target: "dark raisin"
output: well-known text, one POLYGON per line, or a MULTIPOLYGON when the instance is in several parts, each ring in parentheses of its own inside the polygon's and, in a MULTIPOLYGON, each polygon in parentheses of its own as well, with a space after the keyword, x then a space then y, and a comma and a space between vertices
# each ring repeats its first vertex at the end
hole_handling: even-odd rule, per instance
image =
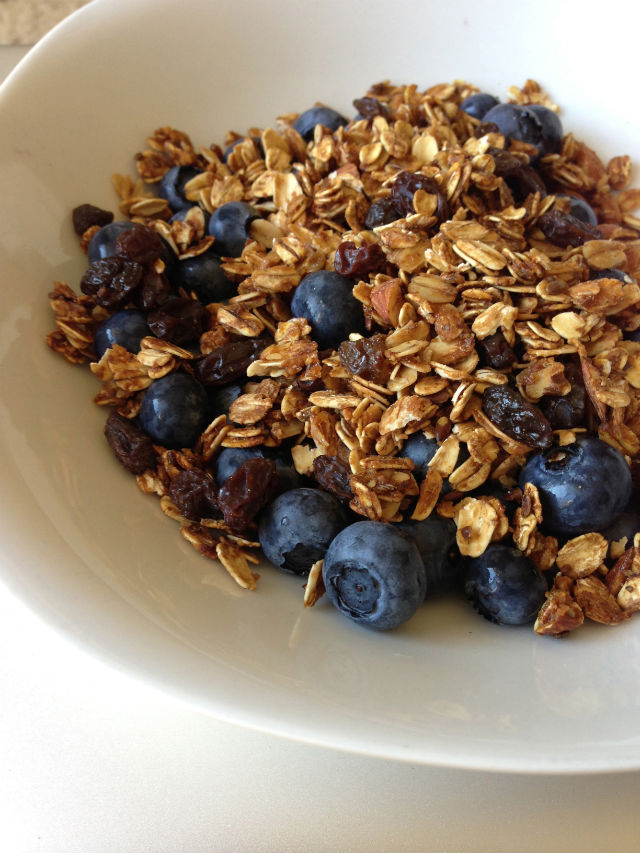
POLYGON ((542 196, 546 196, 547 192, 541 177, 533 167, 522 162, 518 157, 501 149, 491 148, 486 152, 492 155, 495 163, 495 174, 503 178, 514 195, 514 199, 518 202, 524 201, 528 195, 537 192, 542 196))
POLYGON ((203 519, 219 518, 221 514, 218 506, 216 485, 213 479, 202 469, 181 470, 176 476, 171 479, 169 490, 169 496, 182 515, 189 520, 196 521, 203 519))
POLYGON ((541 215, 536 222, 548 240, 554 245, 565 248, 578 246, 592 239, 600 239, 603 235, 598 228, 580 220, 574 216, 556 209, 552 209, 541 215))
POLYGON ((133 227, 122 232, 115 241, 115 255, 140 264, 149 264, 161 257, 164 252, 164 243, 158 234, 149 227, 136 223, 133 227))
POLYGON ((370 272, 380 271, 385 262, 385 256, 383 251, 377 243, 366 243, 360 246, 350 241, 344 241, 338 248, 335 255, 334 264, 335 271, 344 277, 365 276, 370 272))
POLYGON ((218 494, 218 504, 223 514, 225 522, 233 531, 241 532, 249 526, 261 509, 275 497, 278 491, 279 481, 275 461, 263 458, 252 458, 240 465, 232 475, 226 479, 218 494))
POLYGON ((156 454, 151 439, 132 421, 113 411, 107 419, 104 430, 105 436, 117 459, 127 470, 136 475, 156 466, 156 454))
POLYGON ((383 385, 387 382, 391 374, 392 365, 385 356, 386 336, 381 334, 376 334, 369 338, 364 338, 354 341, 345 341, 341 343, 338 349, 341 364, 351 373, 378 384, 383 385))
POLYGON ((171 291, 171 285, 167 276, 163 273, 158 273, 152 268, 148 268, 144 274, 135 297, 136 306, 142 310, 151 310, 161 305, 167 301, 171 291))
POLYGON ((495 385, 487 388, 482 394, 482 410, 489 420, 507 435, 517 441, 536 449, 544 449, 552 445, 553 435, 551 425, 538 406, 527 401, 514 389, 507 385, 495 385))
POLYGON ((351 470, 348 464, 336 457, 326 455, 322 455, 315 458, 313 462, 313 476, 321 488, 337 497, 341 502, 349 502, 354 497, 349 481, 351 470))
POLYGON ((195 341, 204 332, 208 325, 210 316, 207 310, 199 301, 184 297, 171 297, 160 306, 149 313, 147 321, 152 333, 158 338, 180 345, 195 341))
POLYGON ((84 294, 94 296, 95 300, 100 306, 114 311, 122 307, 132 299, 140 283, 144 270, 140 264, 114 257, 110 257, 95 262, 91 264, 81 279, 80 288, 84 294))
POLYGON ((370 230, 385 225, 402 218, 402 214, 395 206, 390 196, 385 196, 374 201, 371 205, 365 219, 365 227, 370 230))
POLYGON ((476 342, 476 350, 483 365, 498 370, 508 370, 517 360, 516 354, 507 341, 503 333, 499 331, 496 333, 476 342))
POLYGON ((580 367, 574 364, 567 364, 564 368, 565 377, 571 383, 571 389, 567 395, 560 397, 545 397, 540 402, 540 409, 549 421, 553 429, 568 429, 583 426, 585 422, 587 400, 587 396, 580 367))
POLYGON ((435 179, 426 176, 420 173, 412 173, 402 170, 395 179, 391 187, 391 199, 396 208, 405 216, 415 213, 413 202, 414 195, 420 189, 430 194, 436 195, 438 200, 436 214, 439 224, 449 218, 449 207, 445 194, 435 179))
POLYGON ((269 337, 261 337, 257 338, 238 340, 218 347, 194 363, 194 373, 201 383, 207 387, 213 387, 226 385, 246 377, 247 368, 258 356, 261 351, 272 342, 269 337))
POLYGON ((500 132, 498 125, 493 122, 481 122, 476 128, 473 135, 477 138, 480 138, 490 133, 495 134, 499 134, 500 132))
POLYGON ((369 119, 379 115, 388 118, 389 114, 388 106, 376 98, 372 97, 365 97, 353 100, 353 105, 360 118, 369 119))
POLYGON ((114 218, 113 213, 90 204, 82 204, 72 210, 72 220, 74 231, 78 236, 82 236, 87 229, 94 226, 102 227, 112 222, 114 218))

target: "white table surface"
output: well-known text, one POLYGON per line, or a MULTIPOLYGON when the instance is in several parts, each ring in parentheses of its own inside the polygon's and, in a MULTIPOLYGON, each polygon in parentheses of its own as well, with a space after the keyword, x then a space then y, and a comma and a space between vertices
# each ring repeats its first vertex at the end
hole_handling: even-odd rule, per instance
MULTIPOLYGON (((417 766, 365 758, 295 743, 224 724, 186 708, 91 659, 56 634, 0 586, 0 852, 9 853, 32 851, 71 853, 242 851, 558 851, 640 851, 640 774, 546 777, 493 774, 417 766)), ((0 80, 24 54, 25 48, 0 46, 0 80)))

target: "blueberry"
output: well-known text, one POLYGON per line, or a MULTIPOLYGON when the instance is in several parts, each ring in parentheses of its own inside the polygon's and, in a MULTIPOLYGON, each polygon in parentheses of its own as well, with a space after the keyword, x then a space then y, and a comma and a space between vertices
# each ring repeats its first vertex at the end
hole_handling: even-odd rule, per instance
POLYGON ((101 323, 96 331, 94 341, 94 348, 98 359, 102 357, 105 351, 117 343, 132 353, 137 353, 140 348, 140 342, 143 337, 151 335, 145 312, 131 309, 116 312, 101 323))
POLYGON ((551 447, 530 457, 520 473, 519 484, 522 489, 528 481, 537 487, 542 505, 544 529, 555 534, 576 536, 586 532, 603 530, 623 511, 629 501, 632 490, 632 480, 630 470, 622 454, 598 438, 581 434, 574 443, 560 448, 551 447))
POLYGON ((214 476, 217 484, 221 485, 245 462, 253 458, 264 458, 264 451, 262 447, 254 447, 222 448, 215 459, 214 468, 214 476))
POLYGON ((321 349, 334 349, 353 332, 363 334, 365 330, 362 306, 353 295, 354 282, 332 271, 322 270, 307 274, 295 290, 291 304, 293 316, 306 318, 312 327, 312 334, 321 349))
POLYGON ((276 470, 280 481, 278 491, 281 492, 296 488, 302 485, 303 479, 295 469, 289 452, 285 450, 267 448, 257 446, 245 448, 224 448, 219 452, 215 461, 214 470, 216 482, 221 485, 246 461, 253 458, 264 458, 273 460, 276 465, 276 470))
POLYGON ((213 249, 218 256, 225 257, 236 257, 240 256, 247 240, 249 226, 253 220, 260 218, 260 213, 247 203, 239 201, 231 201, 222 205, 211 214, 207 232, 215 238, 213 249))
POLYGON ((315 106, 300 114, 293 124, 293 127, 303 138, 307 142, 313 139, 315 127, 319 124, 325 127, 331 131, 335 131, 340 127, 348 124, 348 119, 332 109, 324 106, 315 106))
POLYGON ((495 498, 501 502, 506 514, 508 520, 512 522, 515 512, 518 507, 516 500, 509 497, 509 489, 496 480, 488 480, 476 489, 469 493, 469 497, 491 497, 495 498))
POLYGON ((499 101, 497 98, 487 93, 475 93, 464 99, 460 105, 460 110, 477 119, 482 120, 487 112, 492 108, 498 105, 499 101))
POLYGON ((282 492, 300 488, 310 481, 297 472, 294 465, 289 446, 283 446, 275 448, 265 448, 265 457, 271 459, 275 462, 279 481, 278 491, 282 492))
POLYGON ((537 149, 537 156, 542 156, 554 149, 550 146, 555 145, 555 137, 552 133, 552 121, 547 115, 541 115, 539 111, 535 111, 531 108, 515 104, 507 103, 495 106, 486 113, 483 119, 485 123, 493 123, 507 139, 513 139, 530 145, 537 149))
MULTIPOLYGON (((100 228, 92 238, 88 246, 88 259, 89 264, 115 255, 115 244, 118 237, 124 232, 138 227, 136 223, 125 220, 113 222, 100 228)), ((165 264, 165 274, 173 284, 173 276, 177 260, 175 253, 166 242, 162 239, 163 249, 161 259, 165 264)))
POLYGON ((224 301, 237 293, 237 285, 228 279, 222 268, 221 260, 210 250, 199 255, 178 261, 174 273, 172 281, 174 286, 181 287, 188 293, 194 292, 198 299, 205 304, 224 301))
POLYGON ((409 534, 416 543, 426 571, 426 598, 432 598, 450 591, 456 587, 460 565, 459 554, 456 543, 456 526, 452 519, 442 518, 434 513, 424 520, 418 521, 410 519, 398 524, 398 528, 409 534))
POLYGON ((606 528, 602 531, 602 535, 609 541, 617 541, 624 537, 627 538, 626 547, 631 547, 636 533, 640 531, 640 508, 632 501, 622 513, 606 528))
POLYGON ((421 430, 410 435, 405 441, 398 455, 399 457, 412 459, 414 466, 414 475, 418 477, 425 477, 428 471, 428 466, 439 447, 438 443, 435 438, 427 438, 421 430))
POLYGON ((590 225, 597 226, 598 222, 596 214, 586 200, 579 196, 570 194, 560 194, 556 197, 568 200, 570 207, 569 213, 577 219, 590 225))
POLYGON ((397 627, 413 616, 424 600, 427 586, 426 571, 416 544, 408 534, 389 524, 372 521, 359 521, 345 528, 334 538, 324 558, 323 578, 328 597, 341 612, 358 624, 380 630, 389 630, 397 627))
POLYGON ((541 155, 552 153, 559 153, 562 147, 563 129, 562 124, 557 114, 552 110, 542 105, 536 104, 532 104, 527 107, 538 119, 542 127, 543 139, 543 148, 541 155))
POLYGON ((154 381, 144 394, 139 415, 141 428, 157 443, 167 448, 184 448, 193 445, 206 424, 207 396, 204 387, 188 374, 175 372, 154 381))
POLYGON ((190 203, 190 206, 184 207, 173 213, 169 220, 170 224, 176 222, 181 222, 185 221, 190 212, 195 208, 202 214, 204 222, 204 228, 207 232, 210 217, 210 213, 197 205, 190 203))
POLYGON ((134 223, 130 221, 116 221, 104 226, 97 231, 91 239, 88 246, 88 260, 90 264, 115 254, 115 244, 116 240, 121 233, 135 227, 134 223))
POLYGON ((158 184, 157 191, 159 196, 167 201, 172 211, 177 211, 182 209, 191 207, 194 202, 187 200, 185 193, 185 185, 202 171, 192 166, 186 166, 176 165, 166 172, 158 184))
MULTIPOLYGON (((412 434, 406 439, 398 456, 404 458, 410 458, 414 463, 414 475, 419 479, 424 477, 428 472, 430 463, 439 447, 438 443, 435 438, 427 438, 421 430, 412 434)), ((456 465, 460 465, 469 458, 469 453, 465 444, 461 444, 456 465)), ((452 490, 447 477, 443 482, 442 493, 446 494, 452 490)))
POLYGON ((207 392, 209 408, 209 418, 212 420, 222 414, 228 414, 232 404, 240 395, 244 393, 244 385, 239 383, 235 383, 230 385, 208 388, 207 392))
POLYGON ((303 576, 307 575, 313 563, 323 558, 334 537, 349 523, 347 513, 338 500, 327 492, 311 488, 295 488, 281 494, 262 512, 259 523, 259 540, 266 557, 275 566, 284 571, 303 576))
POLYGON ((624 335, 625 340, 628 340, 634 342, 640 342, 640 328, 633 331, 627 332, 624 335))
POLYGON ((534 621, 538 611, 545 599, 547 584, 544 578, 533 563, 519 549, 498 543, 490 545, 481 556, 467 561, 464 588, 465 593, 477 611, 490 621, 502 625, 524 625, 534 621))
POLYGON ((607 268, 605 269, 592 271, 590 275, 590 280, 595 280, 605 278, 612 278, 627 284, 634 283, 634 279, 621 269, 615 268, 607 268))
MULTIPOLYGON (((242 137, 235 140, 226 147, 223 154, 223 159, 225 163, 228 163, 228 158, 231 153, 239 143, 243 142, 247 139, 242 137)), ((257 147, 261 157, 264 157, 264 150, 260 136, 251 136, 251 138, 257 147)))

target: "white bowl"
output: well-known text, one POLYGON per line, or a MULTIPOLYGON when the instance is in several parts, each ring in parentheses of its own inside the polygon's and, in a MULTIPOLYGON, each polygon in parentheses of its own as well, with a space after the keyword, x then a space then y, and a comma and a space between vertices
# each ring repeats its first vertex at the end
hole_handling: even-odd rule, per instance
POLYGON ((115 210, 110 174, 132 171, 132 155, 156 127, 166 124, 186 130, 198 143, 222 142, 225 130, 269 125, 279 113, 302 110, 319 99, 343 111, 374 82, 385 79, 425 86, 461 77, 504 97, 508 86, 537 78, 563 108, 563 123, 607 158, 615 154, 640 155, 640 116, 633 93, 634 27, 624 25, 626 4, 589 5, 540 1, 533 7, 510 2, 351 2, 344 0, 245 2, 241 0, 96 0, 59 26, 36 47, 2 87, 0 157, 2 308, 0 315, 0 439, 2 450, 0 561, 2 580, 37 612, 98 657, 219 718, 322 745, 416 762, 517 771, 592 771, 640 767, 640 620, 616 628, 586 627, 564 642, 542 639, 528 629, 496 628, 459 602, 444 602, 426 608, 401 631, 382 635, 353 627, 325 602, 306 612, 301 606, 301 584, 266 567, 256 592, 241 591, 221 568, 197 555, 158 508, 114 461, 101 435, 105 413, 90 403, 97 385, 86 369, 72 367, 46 349, 43 338, 52 325, 46 295, 55 279, 77 284, 85 264, 70 224, 70 209, 86 201, 115 210))

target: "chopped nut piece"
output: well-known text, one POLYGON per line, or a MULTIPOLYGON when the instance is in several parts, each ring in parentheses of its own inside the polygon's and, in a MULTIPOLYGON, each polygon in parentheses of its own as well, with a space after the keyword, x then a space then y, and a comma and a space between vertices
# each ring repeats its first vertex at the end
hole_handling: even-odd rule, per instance
POLYGON ((557 576, 552 589, 546 593, 546 599, 539 611, 534 626, 534 631, 539 634, 561 636, 581 626, 584 621, 584 614, 580 606, 571 594, 571 582, 561 576, 557 576))
POLYGON ((604 583, 597 576, 592 575, 588 577, 578 578, 575 582, 574 591, 575 599, 582 609, 585 616, 593 621, 609 625, 616 625, 631 615, 631 611, 623 611, 604 583))

